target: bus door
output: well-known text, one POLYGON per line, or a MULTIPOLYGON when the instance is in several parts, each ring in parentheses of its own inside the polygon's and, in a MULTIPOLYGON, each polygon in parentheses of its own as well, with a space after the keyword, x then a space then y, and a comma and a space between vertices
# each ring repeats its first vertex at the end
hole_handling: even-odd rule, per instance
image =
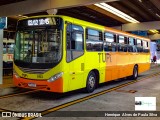
POLYGON ((77 25, 69 24, 68 23, 67 30, 67 40, 66 44, 67 48, 66 58, 68 70, 69 84, 69 90, 72 90, 82 88, 82 86, 84 79, 84 73, 83 75, 84 69, 84 38, 84 31, 82 27, 77 25))

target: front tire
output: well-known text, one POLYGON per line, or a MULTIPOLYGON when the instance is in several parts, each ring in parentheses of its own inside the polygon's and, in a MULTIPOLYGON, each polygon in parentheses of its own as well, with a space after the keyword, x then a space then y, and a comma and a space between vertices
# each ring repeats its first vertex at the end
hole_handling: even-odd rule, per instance
POLYGON ((85 91, 88 93, 90 93, 94 91, 96 87, 96 82, 97 80, 96 75, 92 70, 88 75, 87 80, 86 87, 85 91))

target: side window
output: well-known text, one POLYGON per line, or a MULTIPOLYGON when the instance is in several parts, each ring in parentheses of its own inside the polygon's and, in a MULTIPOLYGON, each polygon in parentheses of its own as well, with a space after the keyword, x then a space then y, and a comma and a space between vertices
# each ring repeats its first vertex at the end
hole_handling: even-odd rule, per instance
POLYGON ((129 43, 128 52, 137 52, 136 40, 134 38, 130 37, 129 38, 129 43))
POLYGON ((119 35, 118 38, 118 44, 117 48, 118 46, 118 51, 121 52, 127 52, 127 43, 126 45, 127 41, 127 38, 125 36, 119 35))
POLYGON ((133 52, 138 52, 137 48, 134 44, 133 48, 133 52))
POLYGON ((126 37, 119 35, 118 39, 119 37, 118 41, 120 42, 117 43, 124 44, 124 38, 126 37))
POLYGON ((133 46, 129 45, 128 48, 128 52, 133 52, 133 46))
POLYGON ((149 51, 148 42, 147 41, 143 41, 143 52, 148 53, 149 51))
POLYGON ((71 49, 73 50, 82 51, 83 49, 83 34, 80 32, 73 32, 72 36, 71 49))
POLYGON ((141 47, 142 45, 141 41, 143 40, 137 39, 137 47, 141 47))
POLYGON ((66 36, 66 44, 67 50, 70 50, 71 48, 71 33, 72 31, 70 23, 67 27, 66 33, 67 31, 66 36))
POLYGON ((102 51, 103 47, 103 45, 102 32, 97 30, 91 29, 86 29, 86 47, 87 51, 102 51))
POLYGON ((66 36, 66 40, 67 56, 67 62, 71 61, 77 58, 82 55, 83 55, 84 51, 84 38, 83 40, 84 36, 84 31, 82 27, 77 25, 69 24, 68 23, 66 34, 67 38, 66 36))
POLYGON ((115 35, 111 33, 106 32, 105 34, 104 32, 104 51, 110 51, 115 52, 116 50, 116 42, 115 44, 116 39, 116 35, 115 35))
POLYGON ((142 40, 138 39, 137 39, 137 51, 139 52, 143 52, 143 48, 142 45, 143 47, 142 40))
POLYGON ((135 45, 134 40, 134 38, 129 37, 129 45, 135 45))

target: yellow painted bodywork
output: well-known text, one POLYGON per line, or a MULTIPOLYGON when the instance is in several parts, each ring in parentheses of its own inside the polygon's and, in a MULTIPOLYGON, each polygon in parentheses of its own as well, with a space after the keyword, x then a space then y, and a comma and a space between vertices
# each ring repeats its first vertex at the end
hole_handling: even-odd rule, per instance
MULTIPOLYGON (((63 72, 63 77, 62 75, 63 83, 63 92, 71 91, 74 90, 86 87, 87 75, 88 77, 89 72, 93 70, 97 70, 99 74, 99 83, 101 83, 128 76, 132 76, 133 72, 134 65, 138 65, 138 73, 144 72, 150 68, 150 53, 139 53, 119 52, 103 52, 105 51, 97 52, 90 52, 86 51, 86 45, 85 34, 86 32, 84 32, 84 54, 81 56, 70 62, 66 62, 66 28, 67 24, 64 22, 66 21, 83 27, 85 31, 85 28, 91 28, 99 30, 103 31, 101 32, 108 31, 113 32, 117 34, 126 35, 132 37, 134 37, 145 40, 149 42, 149 39, 141 37, 124 32, 123 32, 109 28, 80 20, 65 16, 58 16, 60 17, 64 20, 63 43, 63 54, 61 62, 56 66, 43 74, 43 78, 37 78, 37 74, 35 74, 25 73, 27 75, 26 79, 31 79, 37 81, 37 79, 40 83, 40 80, 47 80, 53 76, 58 73, 63 72)), ((14 71, 21 77, 25 77, 21 75, 24 74, 24 73, 20 68, 14 64, 14 71)), ((47 17, 45 16, 40 16, 43 17, 47 17)))

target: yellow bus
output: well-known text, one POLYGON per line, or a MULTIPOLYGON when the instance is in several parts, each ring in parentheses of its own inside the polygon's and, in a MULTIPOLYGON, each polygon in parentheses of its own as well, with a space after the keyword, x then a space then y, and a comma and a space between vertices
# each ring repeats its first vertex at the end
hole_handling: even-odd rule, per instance
POLYGON ((141 37, 124 32, 116 30, 103 26, 81 20, 66 16, 56 15, 47 15, 45 16, 39 16, 26 18, 18 21, 17 27, 15 48, 14 55, 14 72, 13 76, 14 84, 18 87, 34 89, 38 89, 44 91, 58 92, 61 93, 83 88, 85 88, 86 92, 93 92, 98 84, 113 80, 130 76, 133 79, 137 79, 138 74, 147 70, 150 68, 150 46, 149 48, 150 40, 147 38, 141 37))

